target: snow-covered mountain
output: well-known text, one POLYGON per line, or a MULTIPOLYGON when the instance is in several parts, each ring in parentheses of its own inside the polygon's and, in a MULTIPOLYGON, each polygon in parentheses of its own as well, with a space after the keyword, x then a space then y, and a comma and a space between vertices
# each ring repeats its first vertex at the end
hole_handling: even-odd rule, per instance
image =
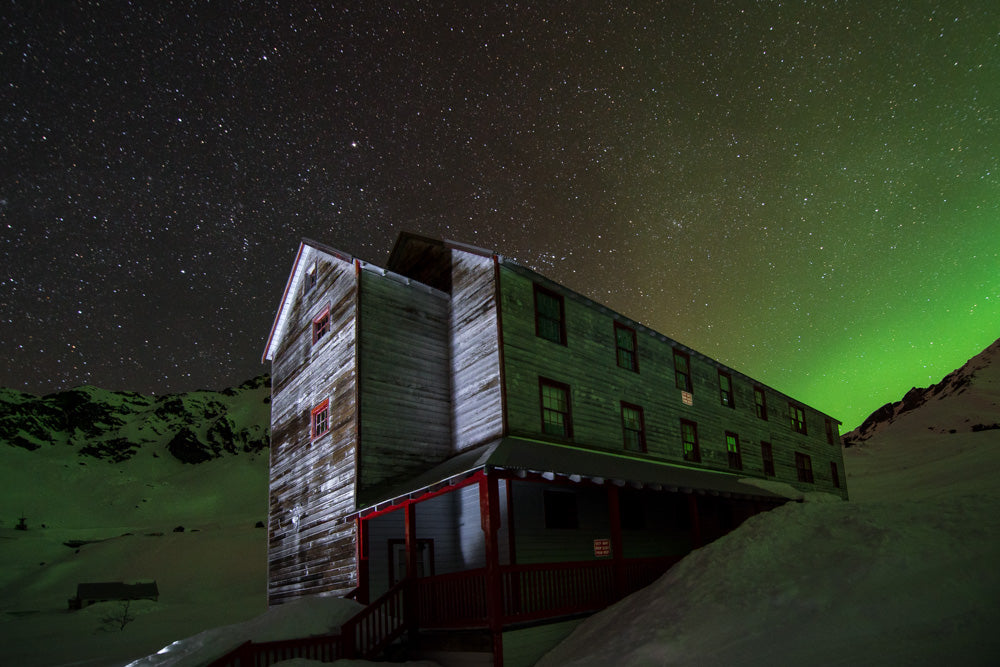
POLYGON ((856 429, 841 436, 844 447, 850 447, 863 443, 876 435, 885 433, 892 429, 912 429, 915 425, 932 433, 949 434, 1000 429, 1000 338, 979 354, 935 384, 925 388, 914 387, 898 401, 884 405, 874 412, 856 429), (896 426, 899 421, 903 426, 896 426))
POLYGON ((222 624, 244 620, 265 610, 267 532, 269 383, 264 376, 231 389, 151 397, 85 387, 40 398, 11 390, 0 390, 0 638, 0 665, 120 665, 182 637, 222 624), (157 581, 160 600, 135 602, 129 611, 136 618, 123 629, 110 631, 104 617, 118 610, 118 603, 102 603, 71 613, 66 608, 79 583, 157 581), (23 516, 26 530, 16 528, 23 516))
POLYGON ((238 387, 220 391, 201 391, 153 397, 130 392, 114 392, 87 386, 39 397, 10 389, 0 389, 0 443, 35 451, 46 446, 71 446, 82 456, 117 462, 129 460, 141 450, 154 453, 165 451, 183 462, 198 463, 217 458, 224 453, 258 452, 268 446, 268 406, 270 398, 270 379, 265 375, 246 382, 238 387))

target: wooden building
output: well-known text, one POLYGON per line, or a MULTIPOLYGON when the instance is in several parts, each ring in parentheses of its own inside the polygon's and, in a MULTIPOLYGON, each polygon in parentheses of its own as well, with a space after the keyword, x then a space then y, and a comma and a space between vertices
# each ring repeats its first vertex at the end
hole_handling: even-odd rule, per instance
POLYGON ((272 427, 269 530, 269 605, 316 593, 354 596, 365 602, 402 595, 401 582, 413 581, 405 606, 411 627, 490 627, 500 652, 503 627, 600 607, 650 581, 690 550, 727 532, 751 515, 787 501, 789 488, 847 496, 837 420, 491 251, 403 233, 383 269, 308 239, 301 244, 263 357, 272 363, 272 427))

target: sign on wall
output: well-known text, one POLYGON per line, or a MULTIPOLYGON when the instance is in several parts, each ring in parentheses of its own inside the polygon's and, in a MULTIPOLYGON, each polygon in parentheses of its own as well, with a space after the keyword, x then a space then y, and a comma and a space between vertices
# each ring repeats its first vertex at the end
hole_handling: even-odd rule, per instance
POLYGON ((594 554, 596 558, 611 557, 611 544, 610 539, 594 539, 594 554))

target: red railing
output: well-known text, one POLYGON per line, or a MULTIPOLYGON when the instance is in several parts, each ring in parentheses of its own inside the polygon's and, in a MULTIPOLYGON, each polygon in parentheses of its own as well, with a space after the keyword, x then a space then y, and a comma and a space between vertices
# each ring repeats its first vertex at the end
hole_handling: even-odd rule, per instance
POLYGON ((486 569, 478 569, 420 578, 415 581, 418 609, 418 624, 422 627, 433 628, 486 627, 488 623, 486 584, 486 569))
POLYGON ((246 642, 231 652, 209 663, 208 667, 265 667, 286 660, 297 658, 311 659, 321 662, 331 662, 342 657, 340 640, 340 636, 328 635, 323 636, 265 642, 246 642))
POLYGON ((341 631, 343 657, 371 658, 376 656, 387 646, 407 630, 406 592, 409 585, 408 579, 398 583, 356 615, 343 624, 341 631))
MULTIPOLYGON (((339 658, 374 658, 412 626, 431 629, 488 627, 487 571, 481 568, 400 582, 344 624, 339 635, 258 643, 247 642, 228 654, 211 663, 208 667, 266 667, 279 661, 298 657, 322 661, 332 661, 339 658), (413 609, 407 609, 408 597, 413 609)), ((612 560, 500 566, 500 591, 502 598, 502 625, 599 610, 651 583, 678 561, 679 556, 624 560, 620 587, 616 582, 615 564, 612 560)))

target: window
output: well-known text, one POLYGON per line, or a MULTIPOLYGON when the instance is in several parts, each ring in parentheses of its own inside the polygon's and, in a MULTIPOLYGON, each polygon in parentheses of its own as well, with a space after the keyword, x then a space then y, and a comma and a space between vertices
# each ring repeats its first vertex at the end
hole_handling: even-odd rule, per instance
POLYGON ((742 459, 738 434, 726 431, 725 436, 729 467, 738 470, 742 470, 742 459))
POLYGON ((701 462, 696 423, 692 421, 681 419, 681 429, 683 449, 683 456, 684 460, 692 462, 701 462))
POLYGON ((768 420, 767 413, 766 395, 764 389, 761 387, 754 387, 755 410, 757 417, 763 420, 768 420))
POLYGON ((775 472, 772 447, 771 442, 761 441, 761 451, 763 463, 763 468, 765 476, 775 476, 775 472))
POLYGON ((640 492, 626 490, 622 490, 619 495, 619 515, 621 528, 625 530, 641 530, 646 528, 645 513, 646 505, 640 492))
POLYGON ((733 389, 731 375, 721 370, 718 372, 721 404, 728 407, 733 408, 735 407, 733 389))
POLYGON ((634 330, 616 321, 614 324, 614 330, 616 346, 617 364, 619 367, 638 372, 638 363, 636 334, 634 330))
POLYGON ((311 438, 316 439, 330 431, 329 401, 328 398, 312 409, 311 414, 311 438))
POLYGON ((830 418, 825 419, 826 434, 827 440, 830 445, 836 445, 837 428, 835 423, 830 418))
POLYGON ((578 517, 576 496, 572 493, 555 491, 543 491, 545 525, 546 529, 578 529, 578 517))
POLYGON ((690 359, 688 354, 675 349, 673 352, 675 371, 675 382, 677 388, 687 392, 692 392, 692 386, 690 368, 690 359))
POLYGON ((544 378, 539 378, 540 400, 543 433, 566 438, 572 438, 572 428, 570 408, 570 389, 567 385, 544 378))
POLYGON ((793 404, 789 402, 789 409, 790 421, 792 430, 805 435, 807 433, 804 408, 793 404))
POLYGON ((317 284, 317 263, 313 262, 308 268, 304 277, 303 288, 303 293, 308 293, 317 284))
POLYGON ((621 402, 621 414, 624 442, 624 448, 629 451, 646 452, 646 441, 643 410, 642 407, 623 402, 621 402))
POLYGON ((839 471, 836 462, 830 462, 831 477, 834 487, 840 488, 839 471))
POLYGON ((795 456, 796 468, 798 476, 798 480, 802 482, 813 483, 813 474, 811 464, 811 458, 807 455, 795 451, 795 456))
POLYGON ((329 332, 330 328, 330 321, 329 308, 326 308, 317 316, 313 320, 313 344, 319 342, 321 338, 329 332))
POLYGON ((566 335, 564 305, 564 300, 562 296, 535 283, 534 290, 536 336, 543 338, 562 345, 566 345, 566 335))

